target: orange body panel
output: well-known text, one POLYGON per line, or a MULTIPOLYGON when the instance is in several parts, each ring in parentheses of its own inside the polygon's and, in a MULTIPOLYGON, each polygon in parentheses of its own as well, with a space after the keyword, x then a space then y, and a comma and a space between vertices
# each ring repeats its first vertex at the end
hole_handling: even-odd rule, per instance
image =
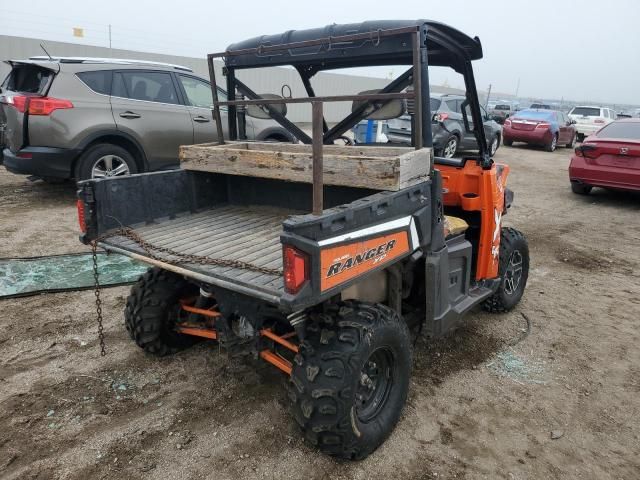
POLYGON ((321 250, 321 290, 324 291, 375 268, 385 264, 401 255, 408 253, 410 249, 408 231, 402 231, 362 241, 357 240, 351 243, 321 250))
POLYGON ((437 165, 437 169, 441 172, 444 190, 443 201, 445 207, 458 207, 466 211, 478 211, 481 215, 481 223, 479 249, 477 257, 476 280, 497 278, 498 274, 498 268, 502 214, 504 210, 504 195, 509 169, 508 165, 494 164, 490 170, 484 170, 476 162, 467 161, 464 167, 457 167, 445 165, 437 165))

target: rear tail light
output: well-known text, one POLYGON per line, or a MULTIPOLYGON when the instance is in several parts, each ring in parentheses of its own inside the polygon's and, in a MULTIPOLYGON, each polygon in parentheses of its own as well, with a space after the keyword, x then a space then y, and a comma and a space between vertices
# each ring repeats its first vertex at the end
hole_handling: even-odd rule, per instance
POLYGON ((84 203, 82 200, 78 199, 77 201, 77 205, 78 219, 80 229, 82 233, 86 233, 86 225, 85 216, 84 203))
POLYGON ((19 95, 8 95, 0 97, 0 103, 12 106, 21 113, 24 113, 26 109, 26 102, 28 97, 19 95))
POLYGON ((439 123, 443 122, 449 118, 449 114, 445 113, 437 113, 433 115, 433 120, 434 122, 439 123))
POLYGON ((597 146, 592 144, 583 144, 575 149, 576 156, 581 157, 593 159, 599 157, 601 152, 597 146))
POLYGON ((294 247, 290 245, 285 245, 283 248, 284 284, 286 292, 292 294, 297 293, 309 278, 309 264, 308 255, 294 247))
POLYGON ((605 120, 603 119, 595 119, 594 122, 596 124, 604 124, 605 122, 605 120))
POLYGON ((550 124, 545 122, 540 122, 542 123, 538 123, 535 128, 538 129, 548 129, 550 126, 550 124))
POLYGON ((54 111, 60 109, 68 109, 73 108, 72 102, 68 100, 49 97, 44 97, 17 95, 8 95, 0 98, 0 102, 12 106, 22 113, 28 111, 29 115, 44 116, 50 115, 54 111))
POLYGON ((54 111, 60 109, 68 109, 73 108, 72 102, 68 100, 48 97, 31 97, 29 101, 28 112, 31 115, 38 115, 45 116, 49 115, 54 111))

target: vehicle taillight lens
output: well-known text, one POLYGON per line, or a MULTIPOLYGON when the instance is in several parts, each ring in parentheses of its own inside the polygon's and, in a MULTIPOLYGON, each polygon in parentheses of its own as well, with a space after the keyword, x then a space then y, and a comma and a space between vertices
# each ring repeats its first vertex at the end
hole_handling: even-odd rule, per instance
POLYGON ((77 201, 77 205, 78 219, 80 229, 82 233, 86 233, 86 227, 85 216, 84 203, 82 200, 78 199, 77 201))
POLYGON ((27 97, 19 95, 8 95, 0 97, 0 103, 12 106, 17 110, 22 113, 24 113, 26 108, 26 103, 27 97))
POLYGON ((449 118, 449 114, 445 113, 437 113, 433 115, 433 120, 434 122, 439 123, 443 122, 449 118))
POLYGON ((48 97, 31 97, 29 101, 28 112, 31 115, 40 115, 45 116, 49 115, 54 111, 60 109, 68 109, 73 108, 72 102, 68 100, 48 97))
POLYGON ((288 293, 293 294, 297 293, 304 284, 309 278, 309 266, 308 255, 301 251, 290 245, 284 245, 283 250, 284 282, 285 289, 288 293))
POLYGON ((535 128, 539 128, 542 129, 542 128, 546 129, 550 127, 550 125, 549 123, 541 122, 542 123, 538 123, 535 128))
POLYGON ((594 122, 596 124, 604 124, 605 122, 605 120, 601 119, 595 119, 594 122))
POLYGON ((511 120, 507 119, 506 119, 503 124, 503 126, 505 126, 510 127, 511 125, 511 120))
POLYGON ((593 144, 583 144, 575 149, 575 153, 578 157, 582 157, 590 159, 595 159, 599 157, 602 152, 597 145, 593 144))

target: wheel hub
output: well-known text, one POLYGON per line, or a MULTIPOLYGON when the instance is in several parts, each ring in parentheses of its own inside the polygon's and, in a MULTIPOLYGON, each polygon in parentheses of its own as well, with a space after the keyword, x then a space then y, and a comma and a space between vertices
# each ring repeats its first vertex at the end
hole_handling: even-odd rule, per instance
POLYGON ((130 175, 130 170, 128 164, 120 157, 116 155, 106 155, 99 158, 94 164, 91 171, 91 178, 107 178, 117 176, 130 175))
POLYGON ((519 249, 512 252, 504 277, 504 290, 508 295, 512 295, 517 291, 522 277, 523 267, 523 257, 519 249))
POLYGON ((363 422, 369 421, 377 415, 385 404, 392 385, 392 378, 393 358, 390 351, 384 349, 379 349, 373 352, 362 368, 356 392, 356 410, 358 418, 363 422))

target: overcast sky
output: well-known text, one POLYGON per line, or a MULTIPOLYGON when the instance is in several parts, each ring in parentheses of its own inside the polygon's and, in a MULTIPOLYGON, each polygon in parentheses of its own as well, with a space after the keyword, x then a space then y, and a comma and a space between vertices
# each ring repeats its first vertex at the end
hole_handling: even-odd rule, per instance
MULTIPOLYGON (((397 19, 426 18, 445 22, 472 36, 480 36, 484 50, 484 58, 475 63, 477 86, 485 90, 491 83, 494 91, 515 94, 519 82, 519 96, 640 104, 638 81, 640 77, 640 0, 538 0, 532 1, 510 0, 399 0, 380 2, 357 0, 249 0, 219 1, 189 0, 177 2, 145 0, 111 1, 75 0, 26 0, 15 2, 0 0, 0 34, 16 35, 108 46, 108 24, 112 25, 112 47, 202 57, 207 53, 223 50, 228 44, 254 36, 335 23, 346 23, 372 19, 397 19), (84 39, 73 38, 72 27, 84 28, 84 39)), ((436 83, 446 82, 451 86, 461 86, 458 75, 438 72, 431 76, 436 83)), ((389 72, 378 70, 374 74, 384 76, 389 72)), ((394 75, 402 71, 396 67, 394 75)))

